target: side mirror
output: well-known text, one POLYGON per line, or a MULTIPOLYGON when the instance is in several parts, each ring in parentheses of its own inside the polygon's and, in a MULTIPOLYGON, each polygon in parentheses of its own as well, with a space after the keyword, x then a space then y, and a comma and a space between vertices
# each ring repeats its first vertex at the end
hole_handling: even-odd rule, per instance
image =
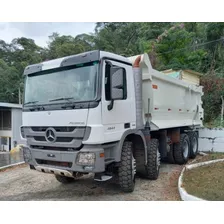
POLYGON ((120 100, 124 99, 124 78, 125 70, 123 68, 115 66, 111 66, 110 71, 110 90, 111 100, 120 100))

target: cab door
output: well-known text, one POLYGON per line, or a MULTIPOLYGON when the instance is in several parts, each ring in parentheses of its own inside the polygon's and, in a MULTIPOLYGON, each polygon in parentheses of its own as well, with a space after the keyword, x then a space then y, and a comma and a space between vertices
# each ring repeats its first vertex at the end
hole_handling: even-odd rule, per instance
POLYGON ((124 63, 111 60, 104 60, 103 63, 103 67, 102 98, 102 122, 104 126, 104 134, 105 132, 104 138, 105 142, 108 142, 120 140, 121 137, 124 132, 125 131, 132 128, 135 128, 135 113, 136 115, 135 106, 135 96, 134 87, 132 66, 124 63), (115 78, 120 78, 121 75, 123 79, 123 87, 120 88, 123 90, 123 99, 117 99, 112 102, 111 95, 111 87, 110 89, 111 84, 110 73, 112 71, 118 71, 115 78), (111 70, 111 66, 113 69, 111 70))

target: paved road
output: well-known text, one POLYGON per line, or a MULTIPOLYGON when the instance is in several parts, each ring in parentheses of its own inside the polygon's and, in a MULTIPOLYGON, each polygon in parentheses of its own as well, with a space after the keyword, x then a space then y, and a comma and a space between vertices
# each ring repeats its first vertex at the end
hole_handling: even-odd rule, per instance
POLYGON ((136 178, 136 187, 134 193, 124 193, 119 190, 119 186, 112 181, 103 183, 100 183, 93 181, 92 177, 84 177, 71 184, 65 185, 58 182, 53 175, 41 173, 30 169, 25 165, 22 165, 18 167, 11 168, 0 173, 0 201, 6 201, 14 200, 18 201, 39 200, 63 200, 82 201, 86 200, 91 201, 128 201, 132 200, 136 201, 151 200, 180 200, 177 187, 177 180, 182 167, 178 165, 162 164, 159 178, 155 181, 151 181, 140 178, 136 178))
POLYGON ((8 153, 0 153, 0 167, 1 167, 13 164, 24 161, 23 158, 22 151, 18 152, 16 152, 12 154, 8 153))

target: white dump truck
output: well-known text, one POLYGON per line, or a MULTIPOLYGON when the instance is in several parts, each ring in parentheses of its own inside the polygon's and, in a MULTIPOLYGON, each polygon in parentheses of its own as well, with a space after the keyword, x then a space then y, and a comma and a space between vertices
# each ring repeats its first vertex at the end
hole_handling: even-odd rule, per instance
POLYGON ((24 69, 25 85, 23 111, 23 125, 21 129, 21 135, 28 142, 23 149, 25 163, 29 164, 30 168, 41 172, 53 174, 60 183, 70 183, 82 175, 93 173, 95 181, 106 181, 115 176, 123 192, 132 192, 134 188, 136 175, 143 176, 149 179, 154 180, 158 178, 161 159, 170 163, 185 164, 189 158, 194 158, 198 151, 198 129, 202 126, 203 112, 201 97, 203 94, 202 87, 190 84, 165 75, 153 69, 147 54, 143 54, 128 58, 111 53, 97 50, 28 66, 24 69))

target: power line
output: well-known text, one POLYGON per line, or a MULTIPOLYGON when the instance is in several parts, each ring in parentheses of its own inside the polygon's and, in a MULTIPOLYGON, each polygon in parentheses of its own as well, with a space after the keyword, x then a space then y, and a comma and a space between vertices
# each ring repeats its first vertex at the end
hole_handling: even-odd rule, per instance
POLYGON ((222 41, 224 41, 224 38, 222 38, 212 41, 201 43, 202 44, 193 45, 189 47, 178 49, 174 50, 161 53, 160 53, 156 55, 161 55, 170 53, 182 50, 187 50, 193 48, 199 47, 202 46, 212 43, 222 41))

